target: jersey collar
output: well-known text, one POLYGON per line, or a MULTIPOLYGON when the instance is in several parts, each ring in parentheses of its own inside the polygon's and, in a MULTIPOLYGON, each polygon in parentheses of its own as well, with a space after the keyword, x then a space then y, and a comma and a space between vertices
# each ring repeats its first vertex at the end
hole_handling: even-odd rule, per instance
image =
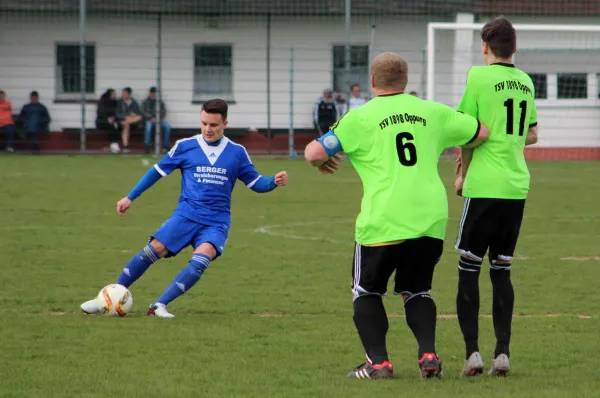
POLYGON ((515 68, 515 65, 510 63, 509 63, 497 62, 499 63, 494 63, 490 65, 497 65, 511 68, 515 68))
POLYGON ((401 95, 401 94, 405 94, 405 92, 403 91, 401 92, 386 94, 379 95, 379 97, 385 97, 401 95))
POLYGON ((223 136, 219 145, 215 146, 211 146, 207 144, 201 134, 196 136, 197 142, 211 164, 213 166, 222 153, 229 141, 227 137, 223 136))

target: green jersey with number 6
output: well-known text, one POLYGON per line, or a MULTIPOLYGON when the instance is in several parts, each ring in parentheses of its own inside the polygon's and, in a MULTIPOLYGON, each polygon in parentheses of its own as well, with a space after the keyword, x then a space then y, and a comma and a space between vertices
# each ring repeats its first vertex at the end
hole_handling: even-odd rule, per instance
POLYGON ((499 63, 488 66, 473 66, 468 74, 466 88, 458 110, 478 118, 491 132, 488 140, 476 148, 463 185, 463 196, 471 198, 526 199, 529 190, 530 178, 524 155, 524 150, 528 129, 537 125, 534 88, 531 78, 524 72, 510 64, 499 63))
POLYGON ((361 211, 356 222, 356 241, 363 245, 374 245, 427 236, 444 240, 448 216, 447 193, 438 173, 438 160, 444 149, 469 143, 476 138, 479 132, 479 123, 474 117, 460 113, 442 104, 423 100, 407 94, 397 94, 376 97, 360 107, 350 110, 331 128, 341 143, 342 150, 346 153, 361 179, 364 190, 361 211))

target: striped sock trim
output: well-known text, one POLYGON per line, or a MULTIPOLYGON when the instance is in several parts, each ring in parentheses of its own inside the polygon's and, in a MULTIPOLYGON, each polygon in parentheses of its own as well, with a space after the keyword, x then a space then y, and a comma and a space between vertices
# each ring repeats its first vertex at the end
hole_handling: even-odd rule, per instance
POLYGON ((148 245, 144 247, 143 251, 147 258, 153 263, 159 260, 160 258, 151 245, 148 245))

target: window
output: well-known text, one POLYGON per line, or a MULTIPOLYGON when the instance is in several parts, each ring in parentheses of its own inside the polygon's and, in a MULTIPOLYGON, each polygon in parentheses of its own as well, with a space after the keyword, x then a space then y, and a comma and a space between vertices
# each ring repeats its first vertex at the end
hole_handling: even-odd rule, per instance
MULTIPOLYGON (((360 84, 362 92, 367 92, 369 85, 369 47, 366 45, 351 46, 350 57, 350 85, 355 84, 360 84)), ((345 65, 346 57, 346 47, 343 45, 333 45, 333 90, 339 89, 344 93, 348 93, 351 88, 347 86, 345 65)))
MULTIPOLYGON (((80 44, 56 44, 56 99, 79 99, 81 90, 81 75, 80 44)), ((94 95, 95 91, 95 45, 89 44, 85 46, 85 62, 86 66, 85 81, 85 93, 94 95)))
POLYGON ((535 99, 547 99, 547 75, 542 73, 529 73, 529 75, 532 80, 534 87, 535 95, 535 99))
POLYGON ((557 99, 586 99, 588 95, 588 78, 586 73, 557 73, 557 99))
POLYGON ((232 46, 228 44, 226 45, 195 45, 194 52, 194 99, 199 100, 210 98, 216 95, 230 99, 233 95, 232 83, 233 79, 232 66, 232 46))

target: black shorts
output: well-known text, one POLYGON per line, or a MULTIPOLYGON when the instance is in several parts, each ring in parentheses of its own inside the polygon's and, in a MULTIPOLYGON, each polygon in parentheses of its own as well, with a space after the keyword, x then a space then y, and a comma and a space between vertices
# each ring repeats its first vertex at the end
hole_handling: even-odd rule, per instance
POLYGON ((516 247, 524 212, 525 200, 477 198, 465 198, 463 212, 460 220, 459 231, 455 246, 462 256, 481 262, 489 248, 490 261, 495 262, 496 260, 511 261, 516 247))
POLYGON ((421 292, 429 292, 431 288, 434 270, 442 254, 443 248, 443 240, 427 237, 422 237, 415 239, 410 239, 398 244, 383 246, 362 246, 356 242, 355 247, 354 262, 352 272, 352 288, 355 298, 364 295, 372 294, 383 295, 387 294, 387 287, 389 279, 395 270, 395 281, 394 294, 415 294, 421 292))

